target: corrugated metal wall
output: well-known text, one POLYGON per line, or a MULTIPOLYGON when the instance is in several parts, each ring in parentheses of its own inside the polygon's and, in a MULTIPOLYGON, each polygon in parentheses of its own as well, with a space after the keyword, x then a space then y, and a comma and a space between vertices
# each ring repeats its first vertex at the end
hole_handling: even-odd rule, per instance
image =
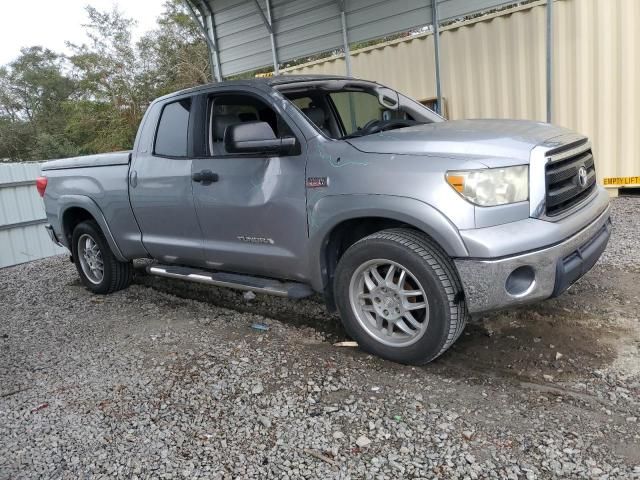
MULTIPOLYGON (((597 158, 599 178, 635 176, 640 175, 640 48, 640 0, 556 0, 554 4, 554 103, 553 122, 576 130, 591 137, 597 158)), ((441 29, 442 89, 449 118, 518 118, 544 121, 546 117, 545 50, 545 1, 540 1, 441 29)), ((435 97, 433 38, 431 33, 408 40, 400 40, 352 52, 353 76, 380 81, 419 100, 435 97)), ((282 73, 306 73, 345 74, 344 58, 333 58, 286 70, 282 73)))
POLYGON ((35 187, 35 181, 40 172, 40 164, 34 163, 18 163, 14 164, 0 164, 0 268, 54 255, 66 252, 66 250, 55 245, 50 239, 43 226, 46 222, 46 218, 43 201, 39 196, 35 187))
POLYGON ((640 175, 640 27, 640 0, 573 0, 557 2, 555 8, 556 18, 555 33, 559 48, 556 54, 554 84, 556 95, 554 121, 589 135, 594 142, 601 177, 623 177, 640 175))

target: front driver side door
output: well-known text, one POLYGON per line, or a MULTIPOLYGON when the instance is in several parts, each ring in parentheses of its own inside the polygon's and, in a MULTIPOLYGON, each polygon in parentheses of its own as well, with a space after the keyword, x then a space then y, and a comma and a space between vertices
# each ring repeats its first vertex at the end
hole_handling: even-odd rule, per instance
POLYGON ((306 268, 305 252, 307 239, 305 172, 305 145, 299 143, 303 138, 295 125, 270 106, 266 97, 262 97, 258 91, 252 93, 217 90, 215 94, 200 97, 205 129, 203 133, 204 156, 193 160, 192 173, 196 181, 202 174, 202 180, 192 183, 196 211, 202 231, 205 263, 208 268, 281 278, 303 279, 306 268), (300 147, 297 153, 286 156, 270 156, 263 154, 231 154, 226 151, 223 140, 226 126, 249 121, 266 121, 278 136, 297 136, 300 147))

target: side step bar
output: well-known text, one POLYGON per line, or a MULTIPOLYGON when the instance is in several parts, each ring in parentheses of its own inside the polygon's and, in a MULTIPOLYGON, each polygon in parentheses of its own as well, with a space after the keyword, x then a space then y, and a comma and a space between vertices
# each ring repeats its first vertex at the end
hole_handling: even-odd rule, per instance
POLYGON ((147 272, 153 275, 190 281, 223 287, 256 292, 298 299, 312 295, 313 291, 309 286, 301 283, 293 282, 283 282, 276 280, 246 275, 222 272, 214 272, 187 267, 155 264, 147 266, 147 272))

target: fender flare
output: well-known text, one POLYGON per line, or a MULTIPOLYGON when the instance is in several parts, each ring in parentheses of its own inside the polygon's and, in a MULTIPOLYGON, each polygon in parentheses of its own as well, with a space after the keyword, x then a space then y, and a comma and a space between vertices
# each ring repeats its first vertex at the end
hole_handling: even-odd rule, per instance
MULTIPOLYGON (((108 244, 114 255, 119 261, 126 262, 128 260, 122 253, 115 239, 101 210, 95 201, 89 197, 84 195, 62 195, 56 201, 58 205, 58 216, 60 223, 61 230, 66 241, 66 232, 64 232, 64 224, 63 220, 65 212, 70 208, 81 208, 89 212, 96 221, 104 234, 108 244)), ((70 244, 68 249, 71 250, 70 244)))
POLYGON ((427 234, 451 257, 467 257, 469 253, 455 225, 442 213, 431 205, 413 198, 387 195, 363 194, 348 194, 322 197, 309 210, 310 270, 311 283, 316 291, 323 291, 328 268, 324 263, 324 253, 331 231, 343 221, 371 217, 385 218, 405 223, 427 234))

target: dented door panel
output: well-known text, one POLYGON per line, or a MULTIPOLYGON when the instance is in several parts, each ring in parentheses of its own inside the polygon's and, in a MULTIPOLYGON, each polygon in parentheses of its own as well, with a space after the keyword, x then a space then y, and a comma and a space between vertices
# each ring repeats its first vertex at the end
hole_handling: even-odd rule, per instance
POLYGON ((258 158, 233 157, 198 159, 193 161, 193 172, 210 170, 218 175, 218 181, 207 185, 193 182, 193 188, 196 210, 203 234, 206 266, 210 268, 262 275, 275 276, 279 275, 301 279, 305 277, 301 260, 305 255, 307 232, 305 205, 305 158, 301 155, 292 157, 258 158))

